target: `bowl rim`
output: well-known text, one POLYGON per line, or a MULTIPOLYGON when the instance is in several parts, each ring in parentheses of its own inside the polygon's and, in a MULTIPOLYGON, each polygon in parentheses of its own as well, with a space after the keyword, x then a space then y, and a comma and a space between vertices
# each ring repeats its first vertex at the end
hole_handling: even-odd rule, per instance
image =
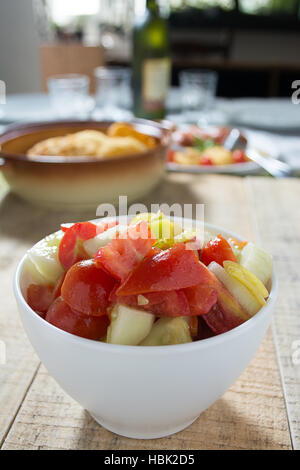
MULTIPOLYGON (((106 352, 127 354, 145 354, 150 356, 160 354, 169 354, 188 353, 200 349, 204 349, 228 341, 232 338, 236 337, 248 330, 255 327, 261 318, 266 315, 267 311, 273 307, 276 301, 278 292, 278 285, 277 278, 274 268, 272 278, 272 287, 266 305, 261 308, 257 313, 240 325, 224 333, 204 339, 188 343, 172 345, 165 345, 152 347, 139 345, 135 346, 110 344, 77 336, 63 330, 47 322, 34 311, 27 303, 21 291, 20 282, 23 266, 27 256, 26 252, 18 264, 15 272, 13 284, 14 295, 16 299, 21 305, 24 312, 35 319, 42 327, 48 329, 70 342, 79 346, 106 352)), ((208 223, 204 223, 204 227, 210 230, 221 233, 227 237, 233 237, 239 240, 244 239, 235 233, 225 230, 218 226, 208 223)), ((184 219, 195 222, 195 219, 184 219)), ((103 221, 105 218, 93 220, 103 221)), ((172 219, 176 220, 176 216, 172 219)))
POLYGON ((120 122, 122 121, 106 120, 101 121, 87 120, 52 120, 40 122, 25 122, 17 124, 12 124, 8 125, 0 136, 0 157, 5 160, 16 161, 21 161, 27 163, 68 164, 81 164, 79 163, 101 164, 139 159, 151 156, 157 152, 167 149, 169 145, 170 137, 171 125, 166 121, 157 122, 139 118, 135 118, 125 123, 131 124, 135 127, 150 128, 154 130, 156 135, 147 134, 159 139, 161 141, 154 147, 138 153, 108 158, 99 158, 88 156, 33 156, 29 158, 25 153, 7 153, 1 149, 1 146, 15 138, 29 135, 39 130, 64 127, 68 126, 73 127, 76 133, 76 128, 86 127, 86 130, 94 130, 101 126, 106 127, 115 122, 120 122), (162 134, 159 137, 158 133, 162 134))

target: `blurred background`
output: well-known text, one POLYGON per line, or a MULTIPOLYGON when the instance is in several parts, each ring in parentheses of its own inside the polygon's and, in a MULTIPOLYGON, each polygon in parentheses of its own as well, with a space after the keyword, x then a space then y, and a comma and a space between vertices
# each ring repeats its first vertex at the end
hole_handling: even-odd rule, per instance
MULTIPOLYGON (((172 67, 172 85, 177 86, 180 71, 187 68, 208 68, 216 70, 219 75, 217 96, 228 97, 291 97, 291 83, 300 76, 300 0, 160 0, 160 8, 169 19, 172 67)), ((131 62, 131 36, 134 17, 145 8, 145 0, 12 0, 0 2, 0 79, 6 82, 7 94, 45 91, 47 78, 53 74, 74 72, 89 75, 91 79, 91 89, 94 90, 94 69, 102 64, 128 66, 131 62)))

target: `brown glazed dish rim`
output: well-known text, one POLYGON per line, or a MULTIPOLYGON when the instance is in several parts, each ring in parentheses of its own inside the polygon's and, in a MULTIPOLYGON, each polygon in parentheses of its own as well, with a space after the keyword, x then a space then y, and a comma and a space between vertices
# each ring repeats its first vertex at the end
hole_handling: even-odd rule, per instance
POLYGON ((84 163, 95 163, 103 164, 109 162, 118 162, 128 160, 143 158, 154 154, 158 151, 168 148, 171 131, 171 125, 168 121, 157 122, 144 119, 134 119, 127 122, 135 128, 142 128, 141 133, 154 137, 158 140, 158 144, 146 151, 134 154, 123 155, 118 157, 104 158, 85 156, 35 156, 29 157, 25 154, 3 152, 1 146, 6 143, 16 138, 32 134, 40 130, 54 129, 67 127, 82 128, 87 130, 94 129, 106 128, 113 123, 118 121, 109 120, 105 121, 97 121, 87 120, 83 121, 75 120, 46 121, 42 122, 32 122, 17 124, 12 124, 6 127, 5 131, 0 135, 0 157, 6 160, 19 161, 31 163, 75 164, 84 163))

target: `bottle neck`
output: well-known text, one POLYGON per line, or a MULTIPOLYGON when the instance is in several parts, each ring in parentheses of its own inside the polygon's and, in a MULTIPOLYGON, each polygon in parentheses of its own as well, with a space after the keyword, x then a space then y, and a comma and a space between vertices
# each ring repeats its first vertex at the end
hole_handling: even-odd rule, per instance
POLYGON ((153 14, 158 14, 159 12, 159 6, 157 0, 146 0, 146 6, 148 11, 153 14))

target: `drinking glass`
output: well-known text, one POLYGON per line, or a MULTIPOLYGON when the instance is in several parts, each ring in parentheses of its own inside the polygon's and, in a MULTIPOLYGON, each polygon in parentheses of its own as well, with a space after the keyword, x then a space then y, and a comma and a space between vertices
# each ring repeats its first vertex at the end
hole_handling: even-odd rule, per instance
POLYGON ((76 117, 79 118, 86 118, 88 115, 92 105, 90 96, 89 95, 89 90, 90 80, 88 76, 77 74, 63 74, 49 77, 47 82, 51 105, 55 114, 62 118, 76 117))
POLYGON ((179 73, 179 79, 181 94, 182 111, 184 115, 185 120, 189 122, 195 122, 208 123, 210 114, 214 107, 218 76, 216 72, 208 70, 184 70, 179 73))
POLYGON ((132 118, 132 114, 129 110, 131 107, 131 89, 130 85, 131 75, 130 70, 124 67, 97 67, 94 72, 96 80, 96 108, 93 114, 94 119, 124 120, 132 118))

